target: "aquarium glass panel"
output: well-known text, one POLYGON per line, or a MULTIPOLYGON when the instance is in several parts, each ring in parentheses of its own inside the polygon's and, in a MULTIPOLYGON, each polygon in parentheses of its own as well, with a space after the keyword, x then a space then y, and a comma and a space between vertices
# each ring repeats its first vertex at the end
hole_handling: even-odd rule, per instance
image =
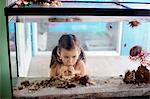
POLYGON ((108 51, 106 50, 111 51, 116 49, 116 45, 115 41, 119 38, 117 38, 117 34, 119 34, 115 28, 120 25, 116 22, 107 22, 106 23, 107 19, 102 22, 98 22, 95 20, 102 20, 98 17, 85 17, 87 16, 81 17, 67 17, 61 16, 63 17, 50 17, 47 19, 38 18, 37 25, 38 23, 37 28, 38 30, 37 37, 38 51, 52 51, 52 50, 58 42, 58 39, 62 34, 67 33, 72 33, 78 36, 80 40, 81 44, 82 47, 87 51, 108 51), (91 19, 92 18, 94 19, 91 19))

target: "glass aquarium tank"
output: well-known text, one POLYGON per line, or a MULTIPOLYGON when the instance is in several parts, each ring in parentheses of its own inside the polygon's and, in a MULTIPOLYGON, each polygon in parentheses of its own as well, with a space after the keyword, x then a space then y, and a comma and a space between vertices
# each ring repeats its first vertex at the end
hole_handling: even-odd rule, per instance
POLYGON ((10 70, 12 93, 12 98, 39 98, 43 99, 50 98, 92 98, 125 97, 142 97, 149 98, 150 93, 150 53, 150 2, 115 2, 106 0, 105 2, 91 1, 64 1, 52 0, 54 1, 46 0, 19 0, 5 8, 5 13, 6 17, 8 41, 9 48, 10 70), (84 50, 86 58, 86 63, 85 67, 88 75, 83 76, 75 74, 73 78, 68 77, 64 79, 61 75, 59 81, 49 76, 51 71, 50 64, 52 55, 52 51, 58 44, 58 39, 64 34, 72 34, 76 35, 80 42, 80 47, 84 50), (142 66, 144 74, 139 73, 140 66, 142 66), (131 51, 136 47, 140 49, 140 50, 131 51), (77 81, 73 83, 72 78, 77 81))

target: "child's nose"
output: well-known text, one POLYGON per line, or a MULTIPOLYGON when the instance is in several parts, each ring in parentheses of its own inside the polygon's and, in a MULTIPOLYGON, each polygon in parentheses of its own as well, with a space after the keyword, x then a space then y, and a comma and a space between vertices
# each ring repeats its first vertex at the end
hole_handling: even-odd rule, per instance
POLYGON ((72 58, 69 58, 68 63, 72 63, 72 58))

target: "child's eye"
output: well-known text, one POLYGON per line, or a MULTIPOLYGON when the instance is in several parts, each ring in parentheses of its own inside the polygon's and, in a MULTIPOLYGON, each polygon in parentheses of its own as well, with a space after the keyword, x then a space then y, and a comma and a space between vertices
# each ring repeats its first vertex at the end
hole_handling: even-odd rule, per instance
POLYGON ((68 59, 70 57, 67 56, 63 57, 68 59))
POLYGON ((76 58, 76 56, 73 56, 73 58, 76 58))

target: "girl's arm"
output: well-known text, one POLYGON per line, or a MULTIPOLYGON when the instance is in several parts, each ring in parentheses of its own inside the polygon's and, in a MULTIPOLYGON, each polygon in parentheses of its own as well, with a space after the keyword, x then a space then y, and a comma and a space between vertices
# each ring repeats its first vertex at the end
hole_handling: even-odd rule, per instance
POLYGON ((50 77, 56 77, 57 75, 57 67, 56 66, 52 66, 50 69, 50 77))
POLYGON ((80 71, 80 75, 84 76, 84 75, 88 74, 86 72, 86 68, 84 67, 86 67, 84 62, 81 60, 79 60, 77 64, 76 69, 80 71))

